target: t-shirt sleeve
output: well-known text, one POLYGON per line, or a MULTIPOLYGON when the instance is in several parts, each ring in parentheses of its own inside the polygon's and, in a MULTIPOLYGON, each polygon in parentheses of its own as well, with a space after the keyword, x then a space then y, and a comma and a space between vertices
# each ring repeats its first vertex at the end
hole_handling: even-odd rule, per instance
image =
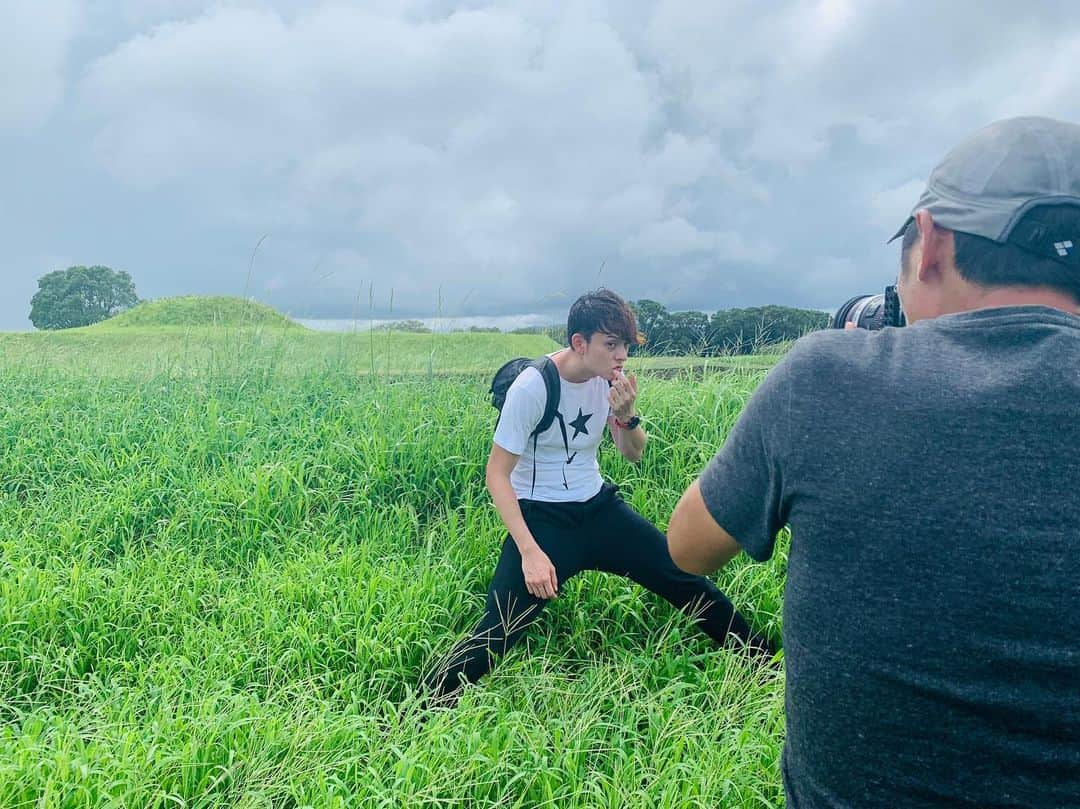
POLYGON ((540 372, 532 368, 526 368, 510 386, 500 414, 494 436, 494 443, 511 453, 520 456, 524 451, 530 435, 542 418, 546 401, 546 389, 540 372))
POLYGON ((716 522, 728 532, 752 558, 763 562, 772 556, 777 533, 787 522, 781 459, 788 427, 792 358, 788 356, 772 370, 754 392, 720 449, 701 475, 699 482, 705 506, 716 522))

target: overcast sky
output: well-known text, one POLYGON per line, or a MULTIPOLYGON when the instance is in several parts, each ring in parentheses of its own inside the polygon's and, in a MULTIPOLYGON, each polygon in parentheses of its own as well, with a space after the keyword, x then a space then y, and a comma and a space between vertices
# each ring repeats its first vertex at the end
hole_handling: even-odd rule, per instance
POLYGON ((41 274, 75 264, 101 264, 131 272, 141 298, 186 294, 248 294, 301 318, 493 316, 562 311, 580 292, 604 283, 630 298, 653 297, 673 309, 783 304, 830 309, 854 293, 876 291, 896 274, 897 247, 883 244, 908 213, 933 165, 956 142, 993 119, 1025 113, 1080 120, 1080 22, 1074 2, 941 2, 818 0, 811 2, 449 2, 417 0, 350 2, 147 0, 1 0, 0 16, 0 330, 28 329, 29 302, 41 274))

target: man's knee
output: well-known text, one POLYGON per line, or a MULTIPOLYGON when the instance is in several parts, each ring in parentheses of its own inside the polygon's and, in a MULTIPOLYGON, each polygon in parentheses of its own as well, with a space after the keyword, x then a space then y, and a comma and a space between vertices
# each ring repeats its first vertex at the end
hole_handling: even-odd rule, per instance
POLYGON ((702 614, 718 606, 725 608, 730 607, 730 602, 714 583, 708 579, 679 571, 679 575, 671 577, 667 581, 668 599, 681 609, 688 612, 692 611, 702 614))

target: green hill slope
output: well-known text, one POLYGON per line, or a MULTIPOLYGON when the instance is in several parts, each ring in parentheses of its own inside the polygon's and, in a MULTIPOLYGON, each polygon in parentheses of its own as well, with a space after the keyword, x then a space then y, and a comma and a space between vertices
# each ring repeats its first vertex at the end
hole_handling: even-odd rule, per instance
POLYGON ((109 328, 176 326, 214 326, 229 327, 270 326, 300 329, 304 327, 267 305, 230 296, 194 296, 164 298, 140 303, 131 309, 90 328, 109 328))

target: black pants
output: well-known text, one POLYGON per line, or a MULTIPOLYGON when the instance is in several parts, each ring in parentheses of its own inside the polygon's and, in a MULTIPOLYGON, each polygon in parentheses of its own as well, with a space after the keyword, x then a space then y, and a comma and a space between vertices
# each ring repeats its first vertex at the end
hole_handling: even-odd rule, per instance
MULTIPOLYGON (((560 589, 573 576, 583 570, 599 570, 625 576, 657 594, 696 619, 703 631, 719 643, 731 633, 757 654, 773 652, 767 640, 753 633, 746 621, 710 580, 681 571, 671 559, 665 535, 623 501, 616 486, 606 482, 600 492, 588 501, 565 503, 519 500, 524 518, 541 549, 547 554, 555 568, 560 589)), ((524 580, 521 556, 513 539, 507 535, 487 597, 486 611, 470 638, 457 645, 441 666, 425 677, 426 692, 437 700, 452 698, 465 682, 474 683, 490 670, 495 655, 502 655, 518 642, 527 627, 537 619, 547 602, 528 593, 524 580)))

